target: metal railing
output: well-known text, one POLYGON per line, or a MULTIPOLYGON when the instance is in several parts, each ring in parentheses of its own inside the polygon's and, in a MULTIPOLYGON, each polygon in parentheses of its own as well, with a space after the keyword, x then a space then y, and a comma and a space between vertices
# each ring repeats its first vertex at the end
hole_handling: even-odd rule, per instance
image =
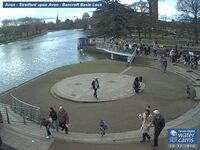
POLYGON ((96 43, 96 48, 103 49, 113 52, 125 53, 132 54, 134 50, 134 48, 129 49, 129 47, 124 45, 118 45, 104 42, 100 41, 102 42, 99 41, 97 42, 96 43))
POLYGON ((100 41, 99 41, 97 42, 96 43, 96 48, 100 49, 104 49, 106 51, 110 51, 111 54, 112 52, 116 54, 116 52, 121 54, 117 54, 119 55, 123 55, 127 56, 127 63, 128 65, 132 64, 133 61, 136 56, 136 47, 131 48, 131 50, 128 46, 122 45, 118 45, 104 42, 100 41))
POLYGON ((22 116, 20 116, 12 111, 11 108, 11 106, 9 105, 0 103, 0 121, 1 123, 5 123, 8 122, 6 123, 11 124, 13 122, 17 123, 21 123, 26 124, 27 122, 24 112, 24 110, 22 116))
POLYGON ((132 64, 133 61, 136 56, 137 53, 136 48, 135 48, 131 56, 129 57, 127 57, 127 61, 128 65, 132 64))
POLYGON ((37 107, 35 106, 24 102, 15 97, 11 94, 10 93, 12 101, 11 108, 14 112, 18 114, 24 118, 30 121, 37 122, 35 123, 40 123, 41 117, 40 107, 37 107))

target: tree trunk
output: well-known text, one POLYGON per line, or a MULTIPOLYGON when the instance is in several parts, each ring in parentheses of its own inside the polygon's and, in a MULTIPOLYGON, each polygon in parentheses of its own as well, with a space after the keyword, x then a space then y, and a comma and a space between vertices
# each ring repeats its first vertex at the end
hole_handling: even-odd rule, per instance
POLYGON ((195 24, 194 31, 194 36, 195 44, 198 44, 198 16, 196 11, 194 19, 194 26, 195 24))
POLYGON ((139 39, 141 36, 141 31, 142 30, 138 29, 138 33, 139 39))

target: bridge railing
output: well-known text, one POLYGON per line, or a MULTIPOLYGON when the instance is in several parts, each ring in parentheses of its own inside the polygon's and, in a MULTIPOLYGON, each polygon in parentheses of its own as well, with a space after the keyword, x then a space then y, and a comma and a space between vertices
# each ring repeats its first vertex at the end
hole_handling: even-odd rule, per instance
POLYGON ((136 48, 135 48, 131 56, 129 57, 127 57, 127 61, 128 65, 132 64, 133 61, 137 54, 136 48))
POLYGON ((11 94, 10 93, 12 102, 11 107, 11 108, 13 111, 21 116, 26 118, 27 120, 32 121, 38 123, 40 123, 41 117, 40 107, 35 106, 24 102, 20 100, 11 94))
POLYGON ((117 52, 122 53, 128 53, 132 54, 134 50, 134 49, 131 48, 130 50, 129 47, 124 45, 118 45, 105 42, 99 41, 97 42, 96 43, 96 48, 105 49, 109 51, 117 52))

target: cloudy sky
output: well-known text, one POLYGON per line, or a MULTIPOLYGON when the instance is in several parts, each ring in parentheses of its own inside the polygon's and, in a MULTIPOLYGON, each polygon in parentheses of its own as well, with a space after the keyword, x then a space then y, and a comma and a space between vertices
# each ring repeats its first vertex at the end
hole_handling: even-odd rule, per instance
MULTIPOLYGON (((38 8, 14 8, 16 9, 10 8, 4 8, 2 7, 3 1, 63 1, 61 0, 1 0, 0 5, 0 21, 4 19, 14 19, 22 17, 27 17, 25 16, 40 18, 49 18, 49 21, 55 20, 57 14, 58 14, 60 19, 64 21, 65 20, 68 18, 68 19, 72 19, 76 17, 81 18, 83 13, 85 12, 89 12, 91 14, 96 9, 90 8, 89 9, 83 8, 38 8)), ((159 3, 159 16, 171 16, 176 14, 177 13, 176 8, 176 0, 160 0, 159 3)), ((131 4, 135 2, 137 2, 140 0, 119 0, 124 4, 131 4)), ((97 0, 62 0, 65 1, 99 1, 97 0)))

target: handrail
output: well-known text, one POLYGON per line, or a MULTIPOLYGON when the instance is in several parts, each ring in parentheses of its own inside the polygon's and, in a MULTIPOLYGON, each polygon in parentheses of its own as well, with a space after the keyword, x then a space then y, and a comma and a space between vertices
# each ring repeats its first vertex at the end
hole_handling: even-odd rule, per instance
POLYGON ((99 49, 103 49, 103 50, 108 52, 112 54, 118 54, 116 55, 126 56, 127 58, 127 62, 129 66, 133 61, 136 55, 136 48, 129 49, 130 48, 124 45, 118 45, 104 42, 100 41, 97 41, 96 44, 96 48, 99 49))
POLYGON ((131 54, 132 52, 132 50, 128 48, 124 45, 118 45, 104 42, 98 41, 96 43, 96 48, 101 49, 108 50, 106 51, 115 52, 113 53, 117 52, 125 54, 131 54))
POLYGON ((22 101, 23 100, 20 100, 11 94, 10 94, 12 102, 11 108, 14 112, 18 114, 24 118, 25 118, 31 121, 38 123, 40 123, 41 118, 40 107, 35 106, 22 101))
POLYGON ((128 65, 132 64, 133 61, 135 57, 137 52, 136 53, 136 48, 135 48, 133 53, 132 54, 130 58, 127 57, 127 59, 128 65), (128 60, 129 59, 131 60, 128 60))
POLYGON ((17 98, 10 93, 10 95, 13 99, 14 98, 21 103, 22 103, 31 107, 37 108, 39 111, 40 107, 35 106, 28 103, 22 101, 17 98))

